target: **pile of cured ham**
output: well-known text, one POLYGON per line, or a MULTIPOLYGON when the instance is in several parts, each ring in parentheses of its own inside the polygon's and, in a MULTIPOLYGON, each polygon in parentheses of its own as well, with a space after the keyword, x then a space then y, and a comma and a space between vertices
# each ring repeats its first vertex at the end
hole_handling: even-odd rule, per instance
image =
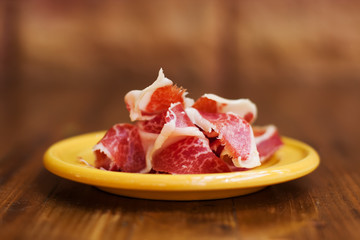
POLYGON ((137 173, 199 174, 206 173, 220 173, 246 170, 259 166, 282 146, 282 141, 275 126, 271 125, 263 127, 251 126, 257 115, 256 105, 247 99, 230 100, 211 94, 205 94, 196 101, 186 97, 187 93, 183 88, 178 87, 170 80, 165 77, 161 69, 158 76, 153 84, 142 90, 133 90, 126 94, 125 99, 126 106, 130 113, 130 118, 133 124, 123 123, 117 124, 108 130, 105 135, 93 148, 96 158, 94 167, 106 170, 137 173))

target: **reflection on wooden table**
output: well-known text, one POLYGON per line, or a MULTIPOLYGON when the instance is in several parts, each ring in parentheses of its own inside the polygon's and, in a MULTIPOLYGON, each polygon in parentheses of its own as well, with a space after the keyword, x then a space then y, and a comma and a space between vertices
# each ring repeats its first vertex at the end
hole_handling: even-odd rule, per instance
POLYGON ((360 183, 358 153, 360 103, 360 52, 359 3, 350 0, 345 3, 304 1, 299 2, 231 1, 224 2, 216 1, 141 1, 57 2, 44 0, 14 1, 0 1, 0 239, 105 239, 110 237, 132 239, 218 239, 256 239, 279 238, 304 239, 356 239, 360 223, 360 183), (124 94, 133 89, 141 89, 153 82, 160 67, 164 68, 165 74, 179 85, 186 86, 194 99, 206 91, 230 98, 249 98, 257 104, 260 113, 256 124, 275 123, 283 134, 307 142, 319 152, 322 161, 318 170, 304 178, 270 187, 251 195, 219 200, 184 202, 151 201, 116 196, 102 192, 92 187, 62 179, 46 171, 42 165, 42 156, 46 148, 58 140, 83 133, 106 129, 114 123, 129 121, 123 100, 124 94))

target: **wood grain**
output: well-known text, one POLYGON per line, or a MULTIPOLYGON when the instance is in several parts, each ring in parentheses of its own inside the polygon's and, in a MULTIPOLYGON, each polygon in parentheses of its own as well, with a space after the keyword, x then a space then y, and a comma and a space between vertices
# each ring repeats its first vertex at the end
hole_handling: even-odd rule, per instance
POLYGON ((359 31, 351 20, 357 21, 359 15, 352 11, 359 4, 350 1, 339 8, 333 3, 324 8, 322 4, 305 1, 303 7, 287 4, 255 4, 250 1, 223 3, 209 1, 206 7, 191 2, 160 5, 159 1, 139 5, 125 1, 121 3, 106 1, 101 5, 67 3, 61 6, 49 1, 0 1, 2 32, 9 36, 0 35, 1 46, 0 117, 0 239, 176 239, 358 239, 360 224, 360 163, 358 154, 360 134, 360 72, 356 67, 359 61, 357 39, 359 31), (129 122, 123 99, 124 94, 130 90, 143 88, 153 81, 160 66, 164 66, 166 75, 189 90, 194 98, 205 92, 212 92, 228 98, 248 97, 257 104, 259 112, 258 125, 273 123, 279 127, 281 134, 307 142, 319 152, 322 162, 316 171, 300 179, 272 186, 251 195, 218 200, 181 202, 143 200, 111 195, 93 187, 63 179, 48 172, 42 165, 42 157, 47 147, 58 140, 83 133, 106 129, 116 122, 129 122), (166 12, 169 25, 164 24, 156 11, 159 6, 166 12), (339 20, 332 28, 323 27, 329 15, 339 20), (157 37, 149 38, 145 25, 156 32, 157 37), (330 28, 338 33, 326 41, 330 28), (287 10, 294 15, 291 22, 284 22, 289 16, 287 10), (261 31, 261 21, 266 22, 267 30, 261 31), (119 24, 121 30, 129 35, 123 36, 115 23, 119 24), (295 26, 298 30, 291 35, 291 30, 295 26))

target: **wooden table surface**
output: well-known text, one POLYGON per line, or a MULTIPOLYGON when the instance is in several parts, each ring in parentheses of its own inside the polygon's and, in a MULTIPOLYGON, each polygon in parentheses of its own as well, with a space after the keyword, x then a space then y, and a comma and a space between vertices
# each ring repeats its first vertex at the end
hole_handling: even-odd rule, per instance
POLYGON ((311 145, 320 153, 321 165, 316 171, 300 179, 268 187, 261 191, 250 195, 218 200, 184 202, 158 201, 135 199, 108 194, 90 186, 63 179, 48 172, 42 165, 42 156, 49 145, 63 138, 96 130, 120 119, 126 118, 126 111, 121 96, 116 93, 123 87, 116 86, 97 90, 58 90, 51 92, 40 90, 12 89, 2 94, 7 121, 2 124, 0 175, 0 233, 1 239, 104 239, 112 237, 123 239, 257 239, 265 238, 320 239, 358 238, 360 222, 360 163, 358 155, 359 133, 358 122, 360 114, 359 108, 355 106, 360 100, 358 89, 353 86, 323 89, 313 88, 289 87, 265 88, 259 86, 241 89, 257 102, 259 110, 259 123, 275 122, 283 135, 299 139, 311 145))
POLYGON ((157 18, 159 3, 138 5, 125 1, 113 9, 114 1, 104 1, 101 6, 90 5, 85 8, 70 1, 63 6, 47 1, 5 1, 0 3, 1 32, 0 39, 0 239, 165 239, 359 239, 360 233, 360 106, 360 79, 357 35, 360 30, 348 19, 359 19, 358 15, 350 3, 337 10, 337 6, 330 5, 322 12, 322 5, 313 5, 318 11, 296 5, 264 5, 247 2, 223 4, 211 1, 200 15, 201 6, 192 12, 178 4, 175 12, 167 3, 166 23, 157 18), (272 123, 277 125, 282 135, 301 140, 314 147, 320 155, 321 164, 313 173, 296 180, 271 186, 253 194, 225 199, 189 202, 144 200, 112 195, 90 186, 61 178, 47 171, 42 164, 43 154, 50 145, 62 139, 84 133, 107 129, 115 123, 130 121, 122 98, 128 90, 144 88, 154 80, 161 65, 165 74, 179 85, 187 88, 194 99, 206 91, 230 98, 249 98, 257 104, 259 113, 256 124, 261 125, 272 123), (327 12, 338 20, 329 29, 320 24, 327 22, 327 12), (158 30, 153 38, 146 38, 150 32, 142 24, 158 30), (300 11, 307 14, 292 14, 294 21, 287 21, 289 9, 291 14, 300 11), (267 26, 265 30, 255 21, 258 17, 267 26), (333 26, 343 34, 333 37, 333 26), (121 32, 111 23, 117 21, 121 26, 121 32), (214 13, 220 22, 211 21, 214 13), (202 21, 194 21, 194 14, 202 21), (96 30, 102 34, 89 34, 96 30), (340 21, 345 14, 348 20, 340 21), (254 16, 247 13, 250 8, 254 16), (180 33, 173 31, 177 26, 180 33), (134 19, 139 14, 144 17, 134 19))

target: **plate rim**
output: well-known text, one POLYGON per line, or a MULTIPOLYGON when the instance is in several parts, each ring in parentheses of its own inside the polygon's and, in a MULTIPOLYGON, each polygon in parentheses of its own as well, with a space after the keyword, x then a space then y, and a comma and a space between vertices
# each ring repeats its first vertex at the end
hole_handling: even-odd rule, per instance
POLYGON ((176 175, 131 173, 106 171, 93 168, 83 165, 76 165, 62 160, 56 155, 56 151, 65 145, 97 135, 99 135, 99 141, 106 131, 98 131, 79 135, 61 140, 51 145, 46 151, 43 158, 43 163, 46 169, 58 176, 74 181, 99 187, 103 187, 119 189, 145 190, 148 191, 186 191, 217 190, 249 188, 272 185, 296 179, 306 175, 315 170, 320 165, 320 159, 318 154, 312 147, 305 143, 292 138, 281 136, 284 143, 283 147, 290 146, 295 147, 302 150, 306 153, 305 157, 295 162, 286 164, 279 167, 275 165, 267 167, 266 169, 254 169, 246 171, 225 173, 197 174, 180 174, 176 175))

